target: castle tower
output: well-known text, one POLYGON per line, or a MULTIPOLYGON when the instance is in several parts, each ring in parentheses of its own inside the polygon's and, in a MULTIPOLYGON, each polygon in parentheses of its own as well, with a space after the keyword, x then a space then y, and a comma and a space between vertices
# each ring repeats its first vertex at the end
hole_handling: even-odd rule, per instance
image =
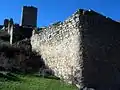
POLYGON ((23 6, 22 11, 21 25, 22 26, 35 27, 37 26, 37 8, 32 6, 23 6))

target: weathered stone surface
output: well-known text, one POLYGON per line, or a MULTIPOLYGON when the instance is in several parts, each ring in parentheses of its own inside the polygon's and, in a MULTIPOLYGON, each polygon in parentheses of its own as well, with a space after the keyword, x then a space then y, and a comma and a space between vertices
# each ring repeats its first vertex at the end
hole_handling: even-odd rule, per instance
POLYGON ((67 20, 62 23, 55 25, 52 26, 52 25, 47 28, 46 28, 43 30, 38 34, 34 34, 31 38, 31 43, 33 51, 35 51, 34 50, 40 54, 45 62, 45 64, 49 66, 49 68, 50 68, 54 71, 55 75, 61 78, 64 78, 66 82, 73 83, 75 77, 76 77, 77 73, 79 73, 79 75, 78 74, 77 78, 79 77, 79 82, 81 82, 82 78, 82 60, 82 52, 80 51, 80 47, 81 41, 80 34, 79 30, 80 30, 77 26, 77 25, 79 22, 79 14, 75 14, 77 15, 74 15, 67 20))
POLYGON ((79 49, 83 49, 82 48, 80 44, 81 44, 80 28, 78 27, 77 27, 79 23, 79 14, 75 14, 67 20, 62 23, 55 25, 52 26, 52 25, 47 28, 45 28, 38 34, 34 34, 31 38, 31 43, 33 51, 35 51, 39 53, 42 57, 45 62, 45 64, 49 66, 49 68, 50 68, 54 71, 55 75, 66 81, 70 83, 79 83, 77 82, 76 82, 75 78, 79 78, 79 82, 82 82, 82 66, 83 68, 82 59, 82 51, 79 49))

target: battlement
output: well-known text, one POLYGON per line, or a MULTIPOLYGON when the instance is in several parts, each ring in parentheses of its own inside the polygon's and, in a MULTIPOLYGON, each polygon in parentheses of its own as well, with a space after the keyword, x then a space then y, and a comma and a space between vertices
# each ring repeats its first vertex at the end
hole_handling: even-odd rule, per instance
POLYGON ((38 9, 36 7, 32 6, 23 6, 23 8, 33 8, 38 9))

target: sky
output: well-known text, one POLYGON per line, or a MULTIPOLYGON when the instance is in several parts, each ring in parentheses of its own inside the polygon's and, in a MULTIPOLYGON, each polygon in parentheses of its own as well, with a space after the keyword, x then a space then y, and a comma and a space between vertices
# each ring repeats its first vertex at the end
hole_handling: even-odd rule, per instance
POLYGON ((63 21, 73 14, 77 9, 91 9, 96 11, 100 13, 113 19, 113 20, 117 20, 120 21, 120 0, 0 0, 1 1, 0 10, 1 11, 0 16, 0 24, 3 24, 4 20, 4 19, 9 18, 13 18, 14 22, 20 24, 21 17, 22 7, 26 5, 29 6, 33 5, 34 6, 38 8, 38 13, 37 26, 39 27, 44 26, 48 26, 48 25, 58 21, 63 21))

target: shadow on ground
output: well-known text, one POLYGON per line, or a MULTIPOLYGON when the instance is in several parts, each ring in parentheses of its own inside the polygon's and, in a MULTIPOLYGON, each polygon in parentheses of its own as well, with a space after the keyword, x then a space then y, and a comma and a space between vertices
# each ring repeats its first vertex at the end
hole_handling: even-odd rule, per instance
POLYGON ((8 81, 20 81, 22 80, 15 75, 11 73, 7 72, 0 72, 0 80, 3 81, 1 80, 5 81, 3 80, 8 81))
POLYGON ((48 75, 44 76, 40 75, 35 75, 33 76, 44 78, 57 80, 59 80, 61 79, 55 76, 51 76, 53 75, 47 76, 48 75))

